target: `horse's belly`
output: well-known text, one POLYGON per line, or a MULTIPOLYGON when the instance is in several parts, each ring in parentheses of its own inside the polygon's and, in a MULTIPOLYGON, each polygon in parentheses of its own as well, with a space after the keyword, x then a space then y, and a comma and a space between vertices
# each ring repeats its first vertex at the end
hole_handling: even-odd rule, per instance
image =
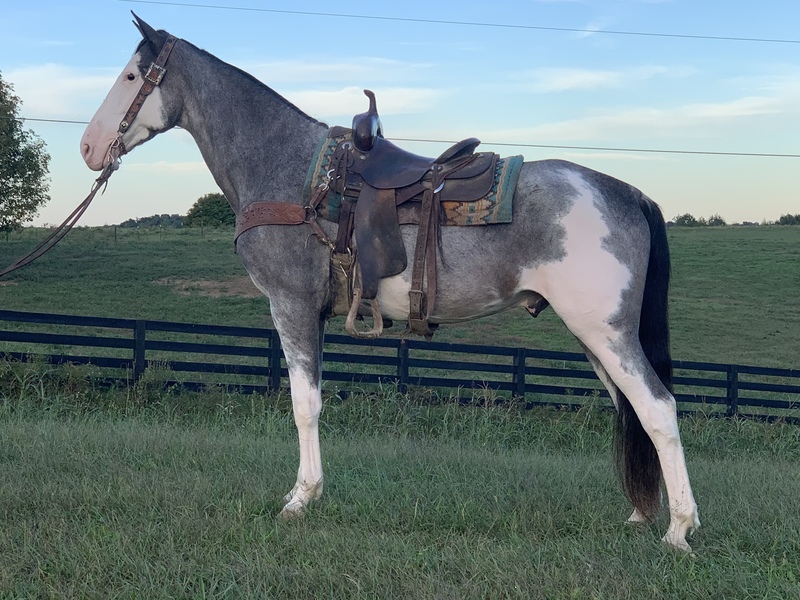
MULTIPOLYGON (((472 297, 465 294, 455 298, 445 292, 440 286, 434 313, 431 318, 431 322, 442 323, 452 323, 466 321, 500 312, 515 306, 527 306, 530 302, 531 291, 517 291, 509 297, 500 297, 495 294, 479 294, 481 297, 472 297)), ((406 320, 409 316, 409 292, 411 288, 410 281, 405 280, 402 274, 384 279, 380 282, 377 298, 383 316, 398 321, 406 320)), ((473 295, 478 288, 473 288, 473 295)), ((479 287, 485 290, 484 286, 479 287)))
POLYGON ((378 302, 383 316, 395 320, 401 321, 407 319, 409 315, 409 293, 411 286, 409 281, 405 281, 400 274, 395 276, 383 279, 380 283, 377 296, 378 302))

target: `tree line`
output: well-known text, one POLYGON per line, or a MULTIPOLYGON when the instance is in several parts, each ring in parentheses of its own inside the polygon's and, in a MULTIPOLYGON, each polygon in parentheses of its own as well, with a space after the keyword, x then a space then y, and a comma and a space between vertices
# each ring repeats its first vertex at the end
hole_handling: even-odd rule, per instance
MULTIPOLYGON (((667 224, 671 226, 691 227, 716 226, 724 226, 728 224, 726 220, 719 214, 714 214, 707 218, 703 217, 695 217, 689 213, 685 213, 675 217, 667 224)), ((800 213, 794 215, 790 214, 781 215, 777 221, 765 221, 760 224, 767 225, 800 225, 800 213)), ((740 223, 734 223, 733 225, 751 226, 760 225, 756 222, 745 221, 740 223)))
POLYGON ((222 227, 235 225, 235 214, 224 195, 220 193, 210 193, 201 197, 195 202, 186 215, 172 214, 164 214, 127 220, 119 224, 119 227, 131 228, 140 227, 168 227, 172 228, 191 227, 222 227))

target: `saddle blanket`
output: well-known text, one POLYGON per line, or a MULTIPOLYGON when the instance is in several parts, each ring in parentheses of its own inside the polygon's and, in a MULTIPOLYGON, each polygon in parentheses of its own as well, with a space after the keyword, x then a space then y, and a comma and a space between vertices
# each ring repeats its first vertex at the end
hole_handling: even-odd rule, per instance
MULTIPOLYGON (((454 201, 442 201, 441 205, 444 213, 443 225, 456 226, 471 226, 510 223, 512 219, 512 211, 513 197, 523 160, 521 155, 498 159, 492 189, 486 196, 475 201, 464 202, 454 201)), ((320 144, 309 168, 305 184, 304 195, 307 201, 312 197, 313 190, 324 184, 327 175, 334 166, 332 162, 334 151, 340 143, 352 139, 351 130, 343 128, 335 128, 329 137, 325 137, 320 144)), ((331 189, 326 199, 318 209, 318 217, 329 221, 338 222, 341 203, 341 194, 331 189)))

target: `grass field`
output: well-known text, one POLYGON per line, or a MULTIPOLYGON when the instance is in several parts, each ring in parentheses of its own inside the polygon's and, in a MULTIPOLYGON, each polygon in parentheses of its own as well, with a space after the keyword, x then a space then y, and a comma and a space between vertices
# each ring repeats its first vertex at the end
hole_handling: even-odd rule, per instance
POLYGON ((628 510, 609 464, 609 414, 588 408, 578 413, 422 405, 392 393, 328 403, 323 416, 324 465, 328 476, 325 495, 300 522, 274 519, 296 466, 295 434, 287 398, 219 396, 165 396, 143 404, 128 392, 101 393, 29 372, 27 386, 10 384, 6 372, 0 416, 0 598, 274 598, 800 598, 800 467, 800 429, 790 425, 684 419, 681 425, 704 527, 692 540, 697 556, 676 554, 658 543, 667 521, 642 529, 624 524, 628 510))
MULTIPOLYGON (((274 519, 297 468, 296 434, 287 397, 243 397, 219 393, 184 395, 147 387, 107 391, 92 388, 82 369, 0 364, 0 598, 700 598, 800 598, 800 427, 694 416, 680 421, 703 528, 690 540, 697 556, 679 555, 660 546, 667 519, 644 529, 623 524, 629 512, 610 464, 610 416, 590 406, 576 413, 508 408, 463 408, 445 402, 429 405, 385 389, 379 394, 327 398, 322 418, 326 494, 300 522, 274 519)), ((0 305, 8 309, 260 326, 269 325, 266 300, 248 292, 228 231, 127 231, 97 228, 76 230, 53 253, 0 285, 0 305)), ((674 280, 671 302, 674 358, 798 368, 800 352, 800 228, 796 227, 671 229, 674 280)), ((576 350, 576 344, 551 312, 533 321, 520 309, 463 327, 443 327, 436 339, 576 350)), ((34 244, 41 233, 27 231, 0 242, 0 262, 9 262, 34 244)))
MULTIPOLYGON (((76 228, 57 248, 33 265, 0 282, 0 306, 8 309, 269 327, 268 302, 255 291, 233 250, 231 231, 198 230, 118 229, 109 228, 76 228)), ((673 228, 669 233, 673 259, 673 281, 670 299, 673 351, 675 359, 789 368, 800 368, 800 305, 792 299, 800 298, 800 227, 772 226, 767 227, 673 228)), ((518 309, 467 324, 442 327, 436 334, 436 341, 458 341, 576 351, 581 349, 552 311, 545 311, 537 320, 531 319, 524 310, 518 309)), ((34 246, 44 235, 44 230, 25 230, 0 243, 0 263, 9 263, 34 246)), ((330 331, 341 331, 343 318, 331 323, 330 331)), ((400 324, 393 335, 399 335, 405 325, 400 324)))

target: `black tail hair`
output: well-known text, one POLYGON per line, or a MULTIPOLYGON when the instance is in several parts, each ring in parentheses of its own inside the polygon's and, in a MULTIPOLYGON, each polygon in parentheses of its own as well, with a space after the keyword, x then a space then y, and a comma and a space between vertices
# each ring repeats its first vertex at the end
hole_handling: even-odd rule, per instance
MULTIPOLYGON (((668 318, 668 293, 670 274, 670 257, 665 223, 660 208, 648 198, 640 194, 639 205, 650 227, 650 251, 639 326, 639 337, 644 353, 660 380, 671 394, 673 390, 668 318)), ((650 521, 655 519, 661 508, 661 485, 662 473, 656 449, 627 398, 617 389, 618 407, 614 438, 616 468, 625 494, 641 516, 650 521)))

